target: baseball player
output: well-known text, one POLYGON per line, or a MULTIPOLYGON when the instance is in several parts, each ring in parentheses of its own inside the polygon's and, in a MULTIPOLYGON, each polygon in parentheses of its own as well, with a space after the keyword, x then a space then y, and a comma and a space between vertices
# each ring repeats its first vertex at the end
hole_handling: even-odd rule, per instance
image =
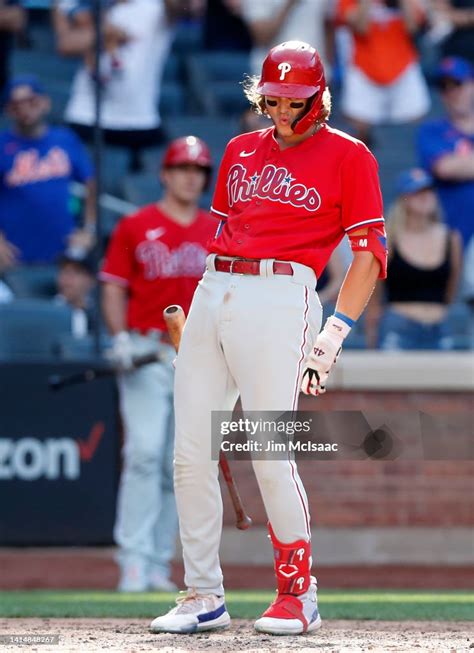
POLYGON ((119 548, 120 582, 119 591, 143 591, 148 589, 177 590, 169 577, 177 533, 177 518, 173 487, 173 445, 174 425, 173 408, 174 350, 169 341, 163 319, 163 308, 178 301, 187 311, 197 284, 205 268, 208 242, 215 233, 216 220, 198 207, 199 197, 209 182, 211 171, 211 156, 206 144, 193 135, 172 141, 165 154, 161 173, 164 195, 158 203, 146 206, 134 214, 121 220, 112 236, 100 276, 103 283, 103 313, 114 343, 109 356, 120 370, 119 379, 120 405, 125 435, 123 472, 121 476, 114 536, 119 548), (133 357, 150 353, 158 350, 165 362, 155 363, 133 370, 133 357))
MULTIPOLYGON (((318 52, 305 42, 291 41, 272 48, 264 61, 260 78, 250 81, 246 91, 252 103, 271 118, 273 127, 237 136, 228 143, 220 168, 211 211, 222 221, 207 261, 207 269, 194 297, 178 356, 175 383, 176 440, 175 449, 175 486, 188 592, 169 613, 152 621, 153 632, 193 632, 224 627, 231 623, 224 599, 223 579, 218 554, 222 517, 217 462, 211 459, 211 410, 232 410, 239 393, 244 411, 295 411, 300 390, 315 396, 325 391, 326 381, 347 335, 363 310, 378 277, 385 277, 386 253, 382 207, 376 160, 364 144, 325 124, 330 111, 330 98, 318 52), (318 280, 333 250, 347 233, 353 249, 353 259, 339 293, 336 309, 320 333, 322 311, 316 290, 318 280)), ((316 580, 311 571, 310 520, 306 495, 293 460, 253 460, 253 465, 268 517, 275 558, 277 598, 255 624, 257 631, 275 634, 299 634, 317 629, 322 623, 317 609, 316 580)))

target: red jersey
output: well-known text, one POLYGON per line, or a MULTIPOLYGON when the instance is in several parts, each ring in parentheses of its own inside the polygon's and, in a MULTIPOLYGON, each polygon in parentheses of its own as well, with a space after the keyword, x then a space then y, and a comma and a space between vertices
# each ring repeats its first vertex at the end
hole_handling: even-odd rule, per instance
POLYGON ((312 268, 319 278, 334 248, 346 233, 363 227, 383 225, 383 209, 376 160, 364 144, 342 132, 324 125, 316 134, 297 145, 281 150, 274 136, 274 128, 243 134, 231 140, 226 149, 220 168, 211 211, 222 220, 215 240, 210 245, 211 252, 223 255, 257 259, 270 258, 297 262, 312 268))
POLYGON ((136 329, 142 332, 152 329, 167 330, 162 315, 164 308, 171 304, 179 303, 187 314, 198 282, 201 278, 205 269, 205 260, 208 253, 207 247, 209 240, 215 235, 216 221, 207 213, 199 209, 195 222, 188 226, 181 226, 168 217, 153 203, 144 207, 136 213, 121 220, 113 233, 99 277, 102 281, 118 284, 128 288, 129 294, 127 313, 127 325, 129 329, 136 329))

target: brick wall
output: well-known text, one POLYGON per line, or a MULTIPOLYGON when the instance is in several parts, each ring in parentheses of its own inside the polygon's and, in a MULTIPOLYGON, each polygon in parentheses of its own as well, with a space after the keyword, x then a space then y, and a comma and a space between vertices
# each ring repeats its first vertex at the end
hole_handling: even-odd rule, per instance
MULTIPOLYGON (((298 466, 309 497, 313 527, 450 527, 474 527, 474 461, 471 432, 453 433, 453 446, 463 444, 466 451, 470 448, 470 459, 444 460, 423 460, 422 455, 391 461, 364 460, 358 461, 331 461, 301 460, 298 466)), ((409 392, 354 392, 333 390, 317 400, 303 397, 300 403, 300 410, 357 410, 405 414, 409 411, 422 411, 443 416, 472 416, 472 399, 468 393, 409 392)), ((267 522, 250 461, 230 461, 244 502, 256 525, 263 525, 267 522)), ((233 524, 233 512, 224 488, 225 525, 233 524)))

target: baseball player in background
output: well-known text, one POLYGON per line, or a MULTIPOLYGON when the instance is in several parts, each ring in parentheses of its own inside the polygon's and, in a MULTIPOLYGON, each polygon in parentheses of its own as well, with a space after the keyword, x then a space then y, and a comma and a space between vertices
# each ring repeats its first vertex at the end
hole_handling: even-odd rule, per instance
MULTIPOLYGON (((222 160, 211 210, 222 222, 210 249, 206 272, 194 296, 177 361, 175 385, 176 438, 175 451, 175 487, 188 592, 167 615, 156 618, 150 626, 153 632, 193 632, 225 627, 231 622, 224 600, 223 578, 218 554, 222 523, 222 507, 218 479, 218 463, 211 459, 211 411, 233 409, 239 393, 244 411, 295 411, 300 389, 311 396, 321 394, 345 339, 368 301, 377 278, 386 276, 386 251, 382 203, 375 158, 363 143, 325 124, 330 112, 330 97, 318 52, 309 44, 290 40, 271 49, 265 60, 260 77, 249 81, 246 93, 253 105, 272 119, 273 127, 240 135, 229 142, 222 160), (322 309, 315 286, 332 252, 346 233, 349 237, 354 257, 340 290, 335 311, 320 333, 322 309)), ((274 547, 277 597, 254 626, 262 633, 297 634, 316 630, 321 624, 317 606, 317 583, 311 572, 310 520, 306 495, 293 460, 253 460, 253 466, 269 520, 269 532, 274 547)))
POLYGON ((211 156, 206 144, 194 135, 173 140, 165 153, 161 173, 164 195, 159 202, 144 207, 134 214, 121 220, 112 236, 100 276, 103 283, 103 312, 113 343, 109 356, 121 372, 118 378, 120 406, 124 429, 123 468, 120 483, 114 536, 119 549, 120 591, 143 591, 148 589, 177 590, 170 578, 170 562, 174 553, 177 534, 177 517, 173 486, 173 450, 174 432, 173 393, 174 371, 172 363, 175 353, 168 339, 162 311, 169 304, 179 302, 187 311, 197 284, 205 268, 208 242, 215 232, 215 219, 197 207, 199 198, 211 179, 211 156), (155 363, 133 369, 133 357, 147 354, 158 351, 164 362, 155 363))

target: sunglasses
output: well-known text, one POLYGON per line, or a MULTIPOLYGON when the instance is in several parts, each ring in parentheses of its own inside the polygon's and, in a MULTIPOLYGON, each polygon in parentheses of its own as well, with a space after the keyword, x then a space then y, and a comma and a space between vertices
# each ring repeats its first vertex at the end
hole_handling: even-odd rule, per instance
MULTIPOLYGON (((293 101, 295 102, 290 102, 290 108, 295 109, 300 109, 304 107, 305 106, 305 102, 297 101, 293 101)), ((265 101, 267 105, 273 107, 277 106, 278 102, 276 100, 272 100, 266 99, 265 101)))

